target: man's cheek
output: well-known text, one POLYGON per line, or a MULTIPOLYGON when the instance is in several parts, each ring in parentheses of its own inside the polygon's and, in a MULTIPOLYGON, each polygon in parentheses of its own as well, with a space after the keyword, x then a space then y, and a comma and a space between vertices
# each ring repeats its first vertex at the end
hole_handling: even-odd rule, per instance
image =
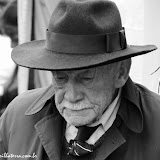
POLYGON ((93 91, 88 94, 87 93, 87 97, 89 101, 90 102, 95 105, 100 105, 101 103, 101 97, 102 93, 101 95, 101 90, 91 90, 93 91))

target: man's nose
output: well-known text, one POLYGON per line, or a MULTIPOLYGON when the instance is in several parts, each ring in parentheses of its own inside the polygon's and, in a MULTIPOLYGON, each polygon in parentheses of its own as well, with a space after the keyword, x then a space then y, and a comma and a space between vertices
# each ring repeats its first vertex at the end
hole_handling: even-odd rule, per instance
POLYGON ((66 87, 65 99, 73 103, 74 103, 83 99, 83 93, 80 88, 81 87, 76 84, 72 83, 68 83, 66 87))

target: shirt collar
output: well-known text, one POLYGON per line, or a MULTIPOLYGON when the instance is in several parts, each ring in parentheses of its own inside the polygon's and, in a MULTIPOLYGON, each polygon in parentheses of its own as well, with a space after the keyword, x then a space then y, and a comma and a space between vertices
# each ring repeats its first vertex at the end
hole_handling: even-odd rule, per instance
POLYGON ((122 119, 129 129, 137 133, 141 133, 143 129, 143 116, 142 111, 140 105, 140 98, 138 89, 135 85, 129 77, 126 83, 122 89, 121 100, 120 107, 118 113, 122 119))

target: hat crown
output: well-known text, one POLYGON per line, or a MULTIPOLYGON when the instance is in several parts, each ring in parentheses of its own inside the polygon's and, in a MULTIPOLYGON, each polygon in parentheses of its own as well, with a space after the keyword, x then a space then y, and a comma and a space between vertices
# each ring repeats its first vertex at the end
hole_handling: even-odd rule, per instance
POLYGON ((50 19, 49 23, 48 30, 52 32, 64 34, 79 35, 104 34, 107 33, 111 33, 120 31, 122 28, 121 19, 119 11, 115 3, 107 0, 61 0, 55 9, 50 19))

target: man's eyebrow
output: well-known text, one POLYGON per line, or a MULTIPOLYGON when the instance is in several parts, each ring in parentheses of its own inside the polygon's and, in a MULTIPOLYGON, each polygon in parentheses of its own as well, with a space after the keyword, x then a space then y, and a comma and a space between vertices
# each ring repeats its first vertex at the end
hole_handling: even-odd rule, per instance
POLYGON ((56 76, 56 75, 61 74, 65 74, 69 75, 73 74, 80 75, 86 75, 84 74, 88 75, 92 75, 93 74, 94 76, 96 69, 97 68, 89 68, 91 69, 78 70, 78 72, 77 74, 77 70, 69 71, 53 71, 52 74, 56 76))
POLYGON ((83 74, 81 75, 85 74, 90 75, 94 75, 96 70, 97 69, 93 68, 85 70, 78 74, 83 74))
POLYGON ((55 76, 62 74, 66 74, 62 71, 54 71, 51 73, 55 76))

